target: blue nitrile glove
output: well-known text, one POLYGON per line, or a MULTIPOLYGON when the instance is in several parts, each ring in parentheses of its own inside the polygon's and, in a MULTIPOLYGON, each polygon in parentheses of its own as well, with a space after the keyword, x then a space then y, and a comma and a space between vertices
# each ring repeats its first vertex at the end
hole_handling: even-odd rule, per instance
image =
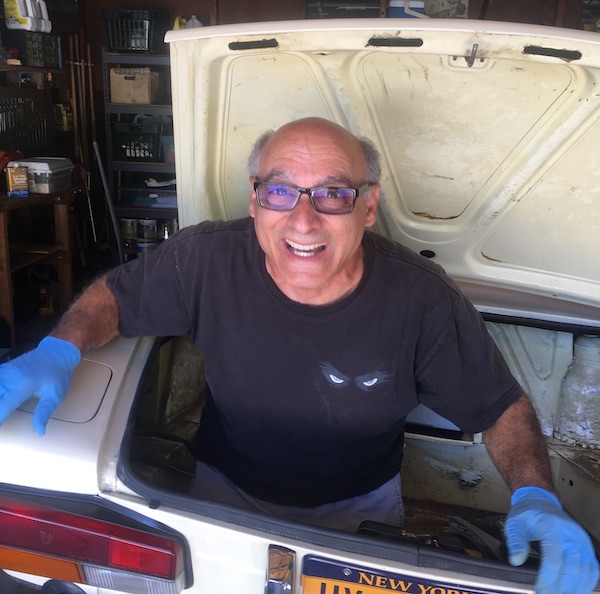
POLYGON ((39 435, 44 435, 47 423, 51 415, 67 393, 73 372, 82 357, 79 348, 67 341, 50 336, 43 339, 36 348, 0 366, 0 424, 4 422, 11 412, 32 396, 38 396, 39 402, 33 416, 33 428, 39 435))
POLYGON ((537 541, 541 542, 541 563, 536 585, 536 594, 589 594, 597 584, 599 577, 599 566, 590 538, 583 528, 564 512, 562 506, 557 498, 546 490, 535 487, 523 487, 514 492, 511 499, 511 507, 505 523, 505 533, 510 563, 515 566, 522 565, 529 555, 529 542, 537 541))

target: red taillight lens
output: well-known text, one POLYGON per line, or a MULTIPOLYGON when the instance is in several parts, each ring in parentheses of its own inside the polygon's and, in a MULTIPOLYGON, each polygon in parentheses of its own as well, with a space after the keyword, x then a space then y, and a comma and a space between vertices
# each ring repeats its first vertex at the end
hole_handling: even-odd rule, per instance
POLYGON ((182 575, 184 560, 183 547, 178 541, 170 537, 113 522, 50 508, 31 503, 0 497, 0 545, 2 550, 18 549, 21 561, 24 554, 44 555, 55 560, 57 566, 60 561, 70 560, 82 568, 91 567, 143 575, 173 582, 182 575))
POLYGON ((154 575, 168 579, 173 579, 177 573, 177 556, 175 551, 171 550, 167 550, 165 546, 159 547, 154 547, 145 545, 139 542, 134 542, 113 537, 110 542, 109 549, 109 564, 110 566, 135 572, 154 575))

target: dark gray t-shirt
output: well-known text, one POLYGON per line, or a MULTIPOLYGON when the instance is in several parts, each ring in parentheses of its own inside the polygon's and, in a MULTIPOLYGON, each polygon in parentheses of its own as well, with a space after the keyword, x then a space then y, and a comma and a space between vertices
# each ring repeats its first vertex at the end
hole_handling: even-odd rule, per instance
POLYGON ((209 392, 197 440, 198 457, 216 466, 250 495, 277 503, 312 506, 364 494, 389 480, 401 467, 405 416, 421 402, 468 432, 485 431, 522 392, 485 328, 482 318, 438 265, 383 237, 367 232, 364 239, 365 271, 359 286, 349 296, 329 306, 308 306, 292 301, 280 292, 265 269, 265 257, 257 241, 251 218, 227 222, 208 222, 186 228, 152 251, 112 272, 107 283, 119 302, 122 335, 189 335, 204 355, 209 392))

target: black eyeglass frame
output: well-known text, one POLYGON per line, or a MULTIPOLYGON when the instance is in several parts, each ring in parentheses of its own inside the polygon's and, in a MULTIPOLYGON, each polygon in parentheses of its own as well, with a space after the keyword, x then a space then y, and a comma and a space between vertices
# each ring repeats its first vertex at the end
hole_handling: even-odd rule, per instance
POLYGON ((302 195, 307 194, 313 208, 321 214, 327 214, 336 215, 349 214, 353 212, 356 201, 360 194, 364 193, 365 189, 371 186, 372 182, 367 182, 359 188, 340 187, 330 186, 318 186, 311 188, 300 188, 288 184, 275 182, 253 181, 253 188, 256 195, 256 200, 260 207, 278 212, 288 212, 294 209, 297 205, 302 195), (324 211, 319 209, 314 199, 314 192, 321 189, 350 190, 354 193, 350 210, 339 212, 324 211), (285 187, 297 191, 297 196, 292 205, 288 208, 273 208, 260 200, 258 188, 262 185, 276 185, 285 187))

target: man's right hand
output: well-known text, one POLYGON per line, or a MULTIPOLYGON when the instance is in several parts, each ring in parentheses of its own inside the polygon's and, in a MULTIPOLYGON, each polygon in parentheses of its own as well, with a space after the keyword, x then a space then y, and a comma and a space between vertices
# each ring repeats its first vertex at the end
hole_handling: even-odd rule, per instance
POLYGON ((74 369, 81 360, 81 352, 75 345, 65 340, 49 336, 43 339, 36 348, 0 366, 0 425, 18 407, 29 398, 33 396, 40 398, 32 422, 34 430, 40 435, 44 435, 49 418, 65 396, 69 387, 74 369))

